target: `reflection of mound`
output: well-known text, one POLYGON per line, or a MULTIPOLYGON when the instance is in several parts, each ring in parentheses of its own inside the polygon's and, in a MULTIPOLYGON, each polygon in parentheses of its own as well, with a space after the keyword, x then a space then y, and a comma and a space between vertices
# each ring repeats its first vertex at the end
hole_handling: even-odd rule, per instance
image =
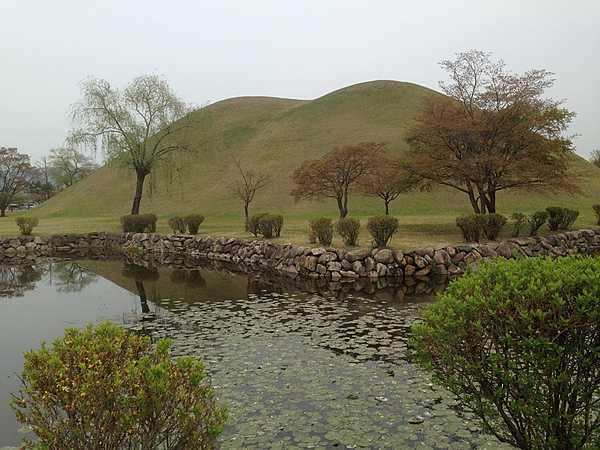
POLYGON ((124 263, 121 272, 124 277, 136 280, 137 281, 156 281, 161 277, 157 268, 149 268, 129 263, 124 263))
POLYGON ((176 284, 184 284, 189 287, 206 287, 206 282, 199 270, 195 270, 173 269, 170 275, 170 281, 176 284))

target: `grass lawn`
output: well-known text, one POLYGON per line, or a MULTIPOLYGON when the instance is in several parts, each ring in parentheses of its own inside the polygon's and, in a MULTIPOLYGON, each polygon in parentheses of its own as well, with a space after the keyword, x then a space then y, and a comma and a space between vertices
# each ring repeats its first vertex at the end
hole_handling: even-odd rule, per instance
MULTIPOLYGON (((455 215, 412 215, 408 216, 397 216, 400 222, 400 230, 390 243, 393 248, 410 249, 429 246, 435 247, 447 244, 454 244, 462 242, 460 230, 455 226, 455 215)), ((39 226, 34 230, 34 234, 41 235, 68 233, 84 233, 97 231, 120 232, 120 226, 118 218, 113 216, 98 216, 96 217, 51 217, 41 218, 39 226)), ((224 216, 213 218, 208 218, 201 226, 201 232, 209 235, 253 239, 253 236, 243 231, 243 222, 242 218, 224 216)), ((272 240, 275 242, 311 245, 307 239, 307 220, 302 218, 286 219, 281 238, 272 240)), ((0 219, 0 236, 13 236, 18 234, 18 229, 14 221, 14 217, 20 214, 14 214, 0 219)), ((574 228, 591 228, 596 227, 593 215, 588 213, 580 216, 574 228)), ((362 227, 359 242, 361 246, 370 245, 371 239, 366 229, 366 218, 361 218, 362 227)), ((167 233, 171 231, 167 224, 168 217, 159 217, 158 228, 158 233, 167 233)), ((511 227, 507 225, 500 239, 510 237, 511 227)), ((342 241, 335 235, 333 245, 343 247, 342 241)), ((549 232, 545 226, 540 234, 546 234, 549 232)), ((28 214, 35 215, 34 210, 28 214)))

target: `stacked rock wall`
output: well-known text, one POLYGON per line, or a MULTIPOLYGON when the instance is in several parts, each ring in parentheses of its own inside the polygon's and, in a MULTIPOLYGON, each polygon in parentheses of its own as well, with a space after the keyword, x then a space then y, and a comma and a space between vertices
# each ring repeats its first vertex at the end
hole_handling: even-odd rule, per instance
POLYGON ((393 277, 453 276, 461 274, 467 266, 485 258, 497 257, 512 258, 534 256, 563 256, 571 254, 600 254, 600 230, 577 230, 546 237, 518 238, 496 243, 476 244, 466 244, 404 251, 393 249, 369 249, 363 248, 348 250, 330 247, 308 247, 289 244, 278 244, 263 240, 250 241, 232 238, 217 238, 206 236, 139 234, 127 235, 124 246, 126 252, 153 252, 163 254, 181 254, 203 259, 223 261, 269 269, 295 276, 305 276, 313 278, 325 278, 335 281, 346 279, 393 277))
POLYGON ((348 250, 330 247, 310 247, 287 244, 279 244, 266 240, 247 240, 231 238, 218 238, 202 235, 118 234, 100 233, 56 235, 48 237, 20 237, 0 238, 0 260, 31 256, 81 256, 87 254, 112 254, 116 253, 172 255, 240 264, 259 269, 273 270, 287 275, 314 278, 324 278, 332 281, 353 280, 363 278, 452 276, 461 274, 467 266, 485 258, 497 257, 512 258, 534 256, 563 256, 571 254, 600 254, 600 230, 577 230, 545 237, 511 239, 496 243, 454 245, 405 251, 394 249, 372 249, 360 248, 348 250))

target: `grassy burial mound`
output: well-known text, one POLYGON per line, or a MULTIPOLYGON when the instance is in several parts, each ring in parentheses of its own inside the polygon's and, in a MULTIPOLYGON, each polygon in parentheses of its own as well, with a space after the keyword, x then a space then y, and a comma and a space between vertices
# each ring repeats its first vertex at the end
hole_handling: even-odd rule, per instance
MULTIPOLYGON (((174 168, 156 172, 150 181, 141 208, 141 212, 152 212, 159 215, 159 231, 167 231, 166 217, 201 212, 207 219, 201 228, 214 234, 243 235, 243 206, 231 193, 231 183, 240 175, 233 161, 238 158, 246 168, 268 173, 271 178, 269 185, 258 193, 251 207, 252 213, 265 211, 284 215, 286 220, 282 240, 300 240, 304 238, 307 219, 323 216, 338 217, 335 201, 312 202, 306 201, 294 202, 290 194, 292 187, 291 174, 304 160, 321 156, 334 147, 368 141, 385 142, 392 152, 409 151, 403 136, 427 96, 441 94, 416 84, 393 81, 374 81, 346 87, 311 101, 263 97, 242 97, 220 101, 194 113, 195 126, 187 136, 195 151, 179 158, 174 168)), ((105 167, 57 195, 34 212, 41 219, 38 233, 68 231, 118 230, 120 216, 128 213, 135 181, 133 172, 113 167, 105 167)), ((437 188, 430 192, 412 192, 401 195, 391 206, 391 214, 398 216, 401 222, 400 239, 429 242, 459 239, 454 222, 456 216, 470 211, 466 197, 454 191, 437 188)), ((576 226, 590 226, 595 222, 591 206, 600 199, 600 170, 575 155, 572 163, 589 174, 582 182, 581 188, 587 195, 572 197, 567 194, 502 193, 498 200, 499 212, 508 215, 516 211, 531 212, 552 205, 570 206, 582 211, 576 226)), ((353 195, 350 200, 350 216, 364 218, 384 212, 381 200, 353 195)), ((0 234, 14 233, 14 222, 0 222, 0 234)))

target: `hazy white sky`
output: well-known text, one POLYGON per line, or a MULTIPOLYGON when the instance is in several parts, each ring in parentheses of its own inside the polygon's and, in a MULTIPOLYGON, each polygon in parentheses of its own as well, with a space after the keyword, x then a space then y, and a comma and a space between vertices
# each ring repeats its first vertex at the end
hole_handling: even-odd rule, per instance
POLYGON ((310 99, 354 83, 377 79, 393 79, 413 82, 437 89, 437 82, 445 76, 436 63, 456 52, 473 48, 489 51, 504 59, 511 70, 519 71, 543 67, 556 73, 557 83, 550 95, 567 101, 567 106, 578 114, 571 131, 580 135, 575 141, 579 155, 600 147, 600 0, 443 0, 437 1, 267 0, 205 0, 0 0, 0 146, 15 146, 37 158, 62 142, 70 126, 69 106, 79 98, 79 82, 89 76, 105 78, 121 87, 137 75, 154 72, 165 76, 181 97, 190 103, 201 104, 239 95, 264 95, 310 99))

